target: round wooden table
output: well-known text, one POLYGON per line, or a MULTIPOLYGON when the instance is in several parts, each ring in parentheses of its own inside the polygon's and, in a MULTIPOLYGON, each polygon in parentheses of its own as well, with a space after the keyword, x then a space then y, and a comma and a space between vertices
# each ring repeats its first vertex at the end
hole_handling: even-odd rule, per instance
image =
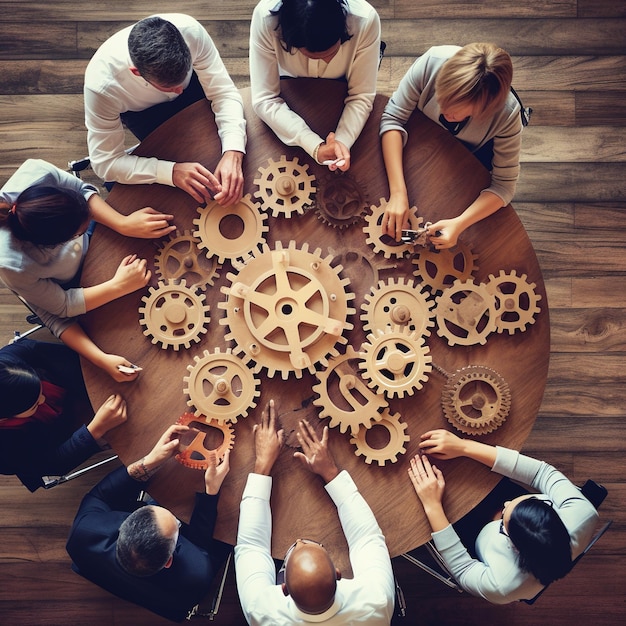
MULTIPOLYGON (((155 345, 143 334, 138 311, 147 289, 131 294, 87 314, 82 321, 87 332, 104 351, 122 355, 145 369, 134 383, 120 385, 83 360, 83 369, 92 404, 97 407, 113 392, 123 393, 129 405, 129 422, 110 433, 109 442, 126 464, 147 453, 165 429, 189 408, 183 380, 197 355, 234 346, 224 338, 228 328, 217 321, 225 314, 217 305, 226 298, 220 287, 232 285, 227 275, 235 270, 226 260, 214 285, 205 289, 211 320, 201 342, 176 350, 155 345)), ((549 357, 549 317, 543 279, 531 242, 511 205, 465 231, 461 238, 477 257, 474 281, 482 284, 502 270, 527 276, 541 298, 536 321, 523 332, 490 334, 484 345, 451 345, 433 329, 426 341, 437 369, 449 373, 469 365, 484 365, 496 371, 508 383, 511 393, 510 413, 501 427, 479 439, 519 450, 532 429, 545 388, 549 357)), ((395 463, 369 464, 356 454, 348 432, 330 428, 330 446, 339 466, 349 471, 377 518, 393 557, 423 544, 430 538, 430 528, 407 475, 410 459, 418 450, 419 435, 432 428, 454 429, 444 416, 441 399, 447 376, 433 369, 421 390, 388 400, 390 412, 400 412, 410 439, 395 463)), ((417 111, 408 122, 409 140, 404 153, 409 198, 418 208, 418 215, 430 221, 460 213, 488 183, 489 175, 459 142, 417 111)), ((356 294, 350 305, 357 310, 348 320, 355 326, 342 334, 357 352, 366 337, 360 315, 365 295, 376 282, 393 277, 414 280, 410 258, 398 260, 373 251, 363 231, 363 220, 347 228, 335 227, 320 219, 313 209, 300 215, 268 217, 267 246, 309 243, 309 251, 320 247, 322 257, 332 254, 344 266, 339 275, 351 279, 347 290, 356 294)), ((296 537, 311 537, 326 545, 339 569, 350 571, 346 544, 335 509, 320 480, 293 458, 294 448, 286 445, 272 471, 273 555, 280 559, 296 537)), ((235 442, 231 457, 231 470, 221 490, 216 538, 235 544, 241 493, 255 460, 252 428, 272 397, 283 427, 291 432, 301 417, 319 425, 319 408, 312 403, 317 378, 306 369, 298 379, 293 373, 284 381, 279 372, 271 377, 262 368, 256 407, 234 425, 235 442)), ((139 145, 136 154, 177 161, 199 161, 212 170, 220 157, 220 145, 210 104, 202 100, 170 119, 139 145)), ((347 88, 339 81, 299 79, 283 81, 283 97, 323 137, 336 127, 347 88)), ((242 90, 249 138, 244 164, 245 194, 254 194, 259 170, 284 155, 309 165, 308 172, 323 182, 329 170, 314 163, 301 149, 284 146, 252 111, 249 90, 242 90)), ((378 132, 380 117, 387 99, 378 95, 368 122, 352 150, 352 165, 347 176, 358 186, 370 206, 389 196, 378 132)), ((179 232, 192 231, 198 203, 179 189, 158 185, 116 185, 107 200, 124 215, 146 205, 174 215, 179 232)), ((438 463, 446 477, 445 509, 453 522, 469 511, 492 489, 500 477, 468 458, 438 463)), ((156 247, 153 241, 128 239, 103 227, 96 228, 81 279, 85 287, 109 278, 123 256, 133 252, 148 259, 153 271, 156 247)), ((172 459, 150 482, 150 494, 184 520, 190 516, 194 492, 203 488, 202 471, 191 469, 172 459)))

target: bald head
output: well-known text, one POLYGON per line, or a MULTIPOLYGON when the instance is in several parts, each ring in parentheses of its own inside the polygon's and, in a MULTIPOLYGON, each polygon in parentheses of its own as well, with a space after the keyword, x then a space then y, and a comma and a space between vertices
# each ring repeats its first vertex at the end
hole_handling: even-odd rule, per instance
POLYGON ((333 603, 335 595, 338 574, 330 557, 325 549, 320 544, 306 543, 297 543, 289 555, 285 565, 285 586, 287 591, 301 611, 312 614, 319 614, 328 609, 333 603))

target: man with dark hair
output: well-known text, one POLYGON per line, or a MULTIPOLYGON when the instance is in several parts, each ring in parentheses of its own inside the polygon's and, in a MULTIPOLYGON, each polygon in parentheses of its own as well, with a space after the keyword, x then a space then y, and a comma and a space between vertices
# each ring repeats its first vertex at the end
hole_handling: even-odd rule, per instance
POLYGON ((254 9, 250 33, 250 69, 252 104, 256 113, 287 146, 299 146, 319 163, 328 162, 330 169, 348 170, 350 166, 350 149, 359 136, 371 112, 376 92, 377 72, 380 59, 380 21, 376 10, 364 0, 261 0, 254 9), (304 119, 292 110, 280 96, 280 80, 284 77, 302 77, 346 80, 348 92, 344 102, 344 107, 336 129, 323 138, 310 128, 304 119))
POLYGON ((250 473, 242 497, 237 542, 235 549, 235 565, 238 591, 243 612, 250 626, 283 626, 313 622, 331 625, 349 624, 388 625, 392 616, 395 590, 391 563, 385 540, 373 514, 348 473, 338 469, 328 447, 328 427, 324 428, 321 441, 308 422, 300 421, 297 437, 302 450, 293 454, 308 470, 322 478, 327 492, 335 504, 347 540, 354 577, 350 579, 342 579, 329 554, 322 545, 311 539, 297 539, 286 553, 283 564, 284 582, 277 578, 271 551, 271 520, 270 498, 272 482, 271 470, 283 446, 283 430, 276 431, 275 407, 272 399, 268 411, 263 411, 261 423, 254 426, 255 452, 254 472, 250 473))
POLYGON ((192 17, 182 14, 165 14, 146 18, 116 33, 101 45, 87 66, 84 85, 85 121, 88 131, 88 145, 91 164, 96 174, 105 180, 131 184, 160 183, 181 188, 201 203, 213 198, 225 207, 242 198, 243 188, 242 162, 246 143, 245 123, 242 98, 226 70, 215 45, 202 25, 192 17), (180 110, 205 97, 211 102, 222 146, 222 156, 213 173, 199 163, 179 163, 128 154, 125 150, 125 126, 140 140, 180 110))
POLYGON ((205 492, 196 494, 196 502, 189 524, 182 523, 168 510, 154 504, 144 505, 138 498, 147 481, 162 464, 178 452, 180 437, 189 430, 187 426, 173 425, 165 432, 151 451, 139 461, 110 473, 84 497, 72 526, 66 548, 73 562, 73 569, 86 578, 117 596, 140 605, 168 619, 181 622, 206 594, 215 575, 230 548, 212 538, 217 512, 218 491, 229 470, 229 450, 220 465, 214 453, 205 474, 205 492))

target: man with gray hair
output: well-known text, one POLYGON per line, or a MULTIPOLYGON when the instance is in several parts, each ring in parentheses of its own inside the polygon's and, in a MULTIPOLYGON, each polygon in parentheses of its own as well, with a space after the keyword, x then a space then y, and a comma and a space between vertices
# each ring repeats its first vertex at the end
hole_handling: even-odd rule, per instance
POLYGON ((196 19, 184 14, 165 14, 148 17, 116 33, 101 45, 87 66, 84 85, 85 121, 88 131, 88 146, 92 169, 104 180, 129 184, 159 183, 179 187, 201 203, 214 199, 225 207, 234 204, 242 197, 243 189, 242 161, 246 143, 245 123, 242 98, 226 70, 215 45, 205 29, 196 19), (223 155, 212 172, 203 165, 195 162, 181 163, 129 154, 125 150, 125 126, 140 140, 176 113, 204 97, 212 103, 223 155))

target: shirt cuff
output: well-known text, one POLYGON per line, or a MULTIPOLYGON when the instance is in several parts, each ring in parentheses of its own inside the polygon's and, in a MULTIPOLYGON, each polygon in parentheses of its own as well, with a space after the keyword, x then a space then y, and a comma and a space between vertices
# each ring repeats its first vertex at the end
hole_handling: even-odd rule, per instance
POLYGON ((272 477, 270 476, 262 475, 251 472, 248 476, 247 482, 242 496, 242 500, 248 497, 253 497, 269 501, 270 499, 272 483, 272 477))
POLYGON ((349 473, 345 470, 342 470, 335 478, 325 485, 325 488, 328 493, 337 507, 352 494, 358 491, 357 487, 349 473))
POLYGON ((175 186, 173 180, 173 171, 175 163, 170 161, 158 160, 157 163, 157 168, 156 183, 162 184, 170 186, 175 186))

